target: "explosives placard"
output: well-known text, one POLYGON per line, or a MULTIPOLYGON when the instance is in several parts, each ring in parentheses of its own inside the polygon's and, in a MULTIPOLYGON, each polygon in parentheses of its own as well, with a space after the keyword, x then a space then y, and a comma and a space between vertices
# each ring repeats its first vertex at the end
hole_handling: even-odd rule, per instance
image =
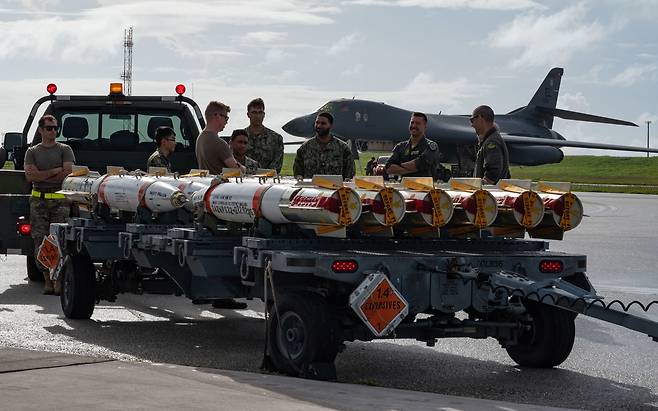
POLYGON ((350 306, 376 336, 380 337, 389 334, 402 320, 408 313, 408 304, 404 298, 387 277, 382 273, 372 273, 354 290, 350 296, 350 306))
POLYGON ((56 238, 51 234, 44 238, 39 250, 39 252, 37 256, 37 260, 45 267, 51 270, 55 270, 58 266, 60 259, 61 254, 58 242, 56 238))

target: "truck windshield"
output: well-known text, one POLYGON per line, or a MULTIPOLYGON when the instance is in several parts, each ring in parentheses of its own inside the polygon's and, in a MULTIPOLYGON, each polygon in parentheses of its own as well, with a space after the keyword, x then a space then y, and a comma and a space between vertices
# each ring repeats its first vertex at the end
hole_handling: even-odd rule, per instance
POLYGON ((82 149, 92 149, 99 146, 108 146, 123 150, 151 151, 155 149, 155 130, 162 125, 170 127, 175 131, 177 143, 181 149, 190 148, 190 142, 179 113, 158 111, 150 113, 105 113, 82 111, 68 111, 61 113, 55 113, 60 125, 57 141, 78 146, 82 149))

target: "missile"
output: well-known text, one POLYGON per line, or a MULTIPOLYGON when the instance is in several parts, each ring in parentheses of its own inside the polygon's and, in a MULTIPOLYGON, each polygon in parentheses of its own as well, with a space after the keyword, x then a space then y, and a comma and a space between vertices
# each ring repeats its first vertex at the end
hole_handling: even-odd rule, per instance
MULTIPOLYGON (((354 177, 351 184, 356 190, 360 198, 362 207, 369 212, 364 212, 359 221, 362 229, 374 233, 381 232, 381 228, 391 227, 401 222, 405 215, 405 199, 401 193, 395 188, 385 186, 383 177, 379 176, 371 176, 367 177, 354 177)), ((393 234, 392 230, 388 230, 390 235, 393 234)))
MULTIPOLYGON (((158 182, 163 182, 168 184, 178 189, 185 195, 188 200, 192 199, 195 192, 208 188, 211 184, 207 184, 203 181, 197 181, 190 179, 174 177, 173 175, 166 175, 162 176, 154 177, 158 182)), ((192 211, 193 207, 193 201, 187 201, 184 206, 188 211, 192 211)))
POLYGON ((331 227, 337 228, 352 225, 359 219, 362 209, 358 194, 351 188, 342 186, 342 179, 338 182, 334 176, 314 176, 313 185, 263 184, 252 182, 227 182, 214 185, 194 193, 192 200, 196 207, 200 207, 205 211, 224 221, 243 223, 254 223, 257 217, 261 217, 274 224, 295 223, 308 226, 318 232, 326 234, 332 231, 331 227))
POLYGON ((62 181, 62 189, 57 193, 65 195, 66 198, 73 202, 87 204, 91 204, 92 200, 92 187, 94 183, 101 175, 97 172, 92 172, 85 166, 75 166, 74 164, 72 172, 62 181))
POLYGON ((183 207, 188 200, 184 193, 175 187, 154 177, 123 174, 108 174, 95 180, 92 186, 92 194, 96 194, 99 203, 104 204, 111 208, 122 211, 135 212, 141 206, 153 212, 167 212, 183 207))
POLYGON ((452 232, 459 234, 462 230, 469 231, 469 225, 475 229, 482 229, 493 224, 498 214, 498 209, 496 200, 490 192, 481 188, 481 179, 477 178, 452 178, 449 183, 451 189, 445 189, 446 193, 450 196, 455 207, 450 226, 464 224, 468 227, 462 227, 452 232))
POLYGON ((581 223, 583 216, 583 205, 579 198, 571 192, 571 183, 561 182, 543 182, 539 181, 537 185, 537 191, 544 203, 546 211, 540 224, 529 232, 530 236, 535 238, 562 239, 564 232, 574 229, 581 223))
POLYGON ((499 227, 512 226, 509 228, 520 227, 527 229, 534 228, 542 221, 545 211, 544 202, 538 193, 531 191, 532 182, 529 180, 518 180, 507 179, 500 180, 495 189, 487 189, 495 199, 498 206, 498 215, 493 225, 499 227))

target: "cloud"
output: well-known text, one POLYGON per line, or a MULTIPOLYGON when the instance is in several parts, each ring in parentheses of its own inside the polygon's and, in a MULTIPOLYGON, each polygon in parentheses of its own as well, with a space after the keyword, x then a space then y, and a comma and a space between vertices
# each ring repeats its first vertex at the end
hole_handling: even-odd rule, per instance
POLYGON ((650 78, 655 79, 658 69, 658 65, 654 64, 640 65, 636 64, 628 67, 618 74, 611 80, 610 84, 618 86, 631 86, 640 81, 650 78))
POLYGON ((284 32, 264 31, 260 31, 258 32, 250 32, 240 37, 246 42, 250 42, 267 43, 278 42, 286 39, 288 34, 284 32))
POLYGON ((347 76, 345 77, 354 76, 360 74, 361 74, 362 71, 364 66, 360 63, 355 64, 355 65, 345 68, 341 73, 342 76, 347 76))
POLYGON ((112 1, 100 0, 98 7, 85 9, 79 12, 58 15, 37 13, 22 17, 17 20, 0 22, 0 59, 9 57, 39 55, 42 59, 56 57, 66 60, 80 61, 106 54, 108 49, 115 49, 125 27, 133 26, 141 39, 149 38, 172 44, 182 42, 186 36, 203 33, 215 24, 264 26, 271 25, 317 25, 334 23, 331 15, 340 12, 336 7, 327 7, 316 1, 289 0, 281 2, 272 2, 264 0, 189 1, 112 1))
POLYGON ((352 5, 373 6, 419 7, 428 9, 433 8, 462 9, 508 10, 529 9, 529 8, 544 9, 545 7, 535 1, 529 0, 355 0, 351 1, 345 1, 341 4, 352 5))
POLYGON ((331 46, 327 52, 327 54, 334 56, 341 53, 348 51, 355 43, 358 39, 358 35, 355 33, 351 33, 353 34, 346 35, 342 37, 335 42, 331 46))
POLYGON ((597 21, 588 22, 586 18, 587 11, 583 3, 569 7, 552 15, 537 14, 533 12, 516 17, 511 23, 507 23, 488 36, 490 44, 494 47, 512 50, 517 57, 510 62, 510 66, 514 68, 530 66, 541 66, 563 64, 570 60, 573 55, 581 51, 586 50, 604 39, 612 28, 607 29, 597 21))

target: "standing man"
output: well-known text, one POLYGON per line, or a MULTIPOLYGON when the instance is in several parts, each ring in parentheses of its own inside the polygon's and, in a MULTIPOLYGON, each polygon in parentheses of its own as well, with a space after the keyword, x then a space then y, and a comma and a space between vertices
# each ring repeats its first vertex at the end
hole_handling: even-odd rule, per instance
POLYGON ((226 167, 233 168, 241 168, 244 173, 245 169, 235 159, 231 153, 228 143, 219 137, 219 133, 224 129, 229 119, 230 107, 218 101, 211 101, 206 108, 205 113, 206 126, 198 137, 196 142, 195 153, 199 169, 207 169, 212 174, 218 175, 222 173, 222 169, 226 167))
POLYGON ((438 173, 438 169, 442 167, 440 163, 440 156, 437 143, 426 138, 425 133, 427 126, 427 118, 424 113, 414 112, 411 117, 409 125, 410 137, 407 141, 402 141, 395 146, 392 153, 385 166, 386 174, 415 177, 430 177, 437 178, 438 173))
POLYGON ((372 176, 374 173, 374 169, 377 163, 375 157, 371 157, 371 158, 366 165, 365 172, 366 172, 366 176, 372 176))
POLYGON ((478 141, 475 168, 473 176, 482 179, 484 183, 491 184, 495 184, 501 179, 510 178, 509 163, 509 154, 505 143, 494 124, 494 113, 491 107, 484 105, 474 108, 470 121, 478 137, 478 141))
MULTIPOLYGON (((67 145, 55 141, 58 129, 57 119, 51 115, 45 115, 38 120, 38 132, 41 137, 41 142, 31 147, 26 151, 24 159, 24 168, 27 181, 32 183, 33 188, 30 199, 30 220, 35 248, 35 257, 43 240, 50 232, 49 227, 51 223, 65 222, 69 215, 70 207, 64 196, 55 192, 61 190, 64 178, 71 173, 75 159, 72 149, 67 145)), ((43 293, 59 295, 61 282, 59 278, 56 282, 51 281, 50 272, 37 261, 38 267, 42 269, 45 283, 43 293)))
POLYGON ((247 174, 255 174, 259 166, 258 162, 246 155, 249 142, 247 132, 242 129, 237 129, 232 132, 229 144, 234 157, 241 165, 245 166, 247 174))
POLYGON ((281 135, 266 127, 263 124, 265 113, 264 101, 260 98, 256 98, 247 104, 247 115, 251 124, 245 129, 250 143, 246 154, 250 157, 257 161, 261 168, 274 169, 280 174, 283 162, 284 150, 283 140, 281 135))
POLYGON ((173 129, 167 126, 161 126, 156 129, 155 138, 157 146, 157 150, 151 155, 147 161, 147 171, 149 167, 162 167, 166 168, 168 172, 172 171, 171 166, 170 155, 175 151, 176 143, 176 135, 173 129))
POLYGON ((300 176, 304 178, 310 178, 317 174, 342 175, 343 179, 351 179, 355 174, 354 161, 352 157, 351 151, 346 143, 338 139, 331 134, 331 130, 333 126, 333 117, 330 113, 322 112, 317 115, 315 123, 315 136, 302 144, 297 151, 293 167, 293 172, 295 176, 300 176))
MULTIPOLYGON (((229 119, 230 107, 218 101, 211 101, 206 108, 204 113, 206 122, 206 126, 197 138, 195 150, 198 165, 200 169, 207 169, 211 174, 220 175, 224 167, 239 168, 245 173, 245 167, 239 164, 235 159, 232 154, 228 143, 219 136, 219 132, 223 131, 229 119)), ((246 303, 236 301, 231 298, 214 300, 212 304, 214 308, 239 309, 243 309, 247 307, 246 303)))

